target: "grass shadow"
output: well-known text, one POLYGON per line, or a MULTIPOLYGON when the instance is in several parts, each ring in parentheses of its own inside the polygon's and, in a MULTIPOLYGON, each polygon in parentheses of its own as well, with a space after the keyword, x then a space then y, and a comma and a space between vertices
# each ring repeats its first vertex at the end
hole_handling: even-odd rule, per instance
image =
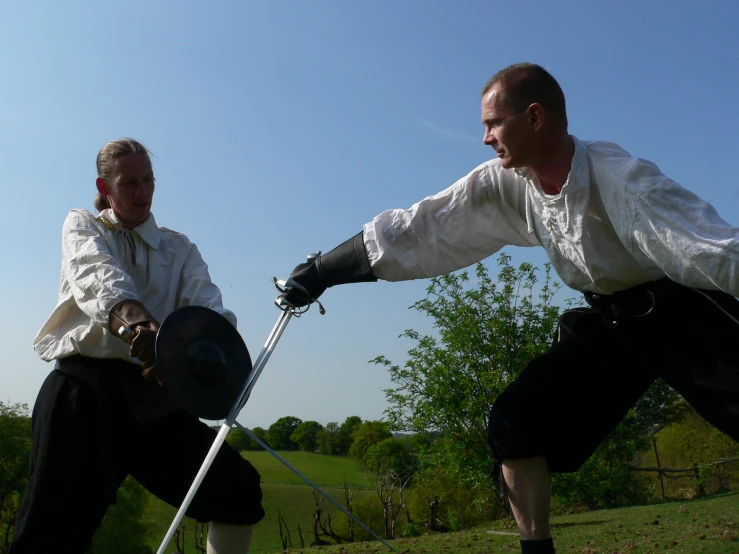
POLYGON ((552 529, 565 528, 578 526, 597 525, 603 524, 608 522, 608 520, 591 520, 593 521, 574 522, 554 523, 550 524, 552 529))

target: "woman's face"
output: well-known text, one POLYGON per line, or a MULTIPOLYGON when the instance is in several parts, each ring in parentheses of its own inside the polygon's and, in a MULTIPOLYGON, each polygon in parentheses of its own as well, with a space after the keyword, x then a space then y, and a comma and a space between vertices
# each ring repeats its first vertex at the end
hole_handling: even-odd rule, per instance
POLYGON ((116 161, 116 167, 113 178, 108 180, 99 177, 96 183, 99 192, 107 197, 113 210, 121 221, 126 229, 132 229, 146 221, 149 216, 155 187, 155 181, 153 171, 149 157, 143 154, 137 154, 119 157, 116 161))

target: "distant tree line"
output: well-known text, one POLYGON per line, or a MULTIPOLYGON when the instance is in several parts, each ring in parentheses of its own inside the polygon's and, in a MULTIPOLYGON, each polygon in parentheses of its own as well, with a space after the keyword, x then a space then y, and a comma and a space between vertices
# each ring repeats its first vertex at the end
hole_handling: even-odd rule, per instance
MULTIPOLYGON (((332 456, 350 456, 359 460, 363 460, 368 449, 375 444, 391 436, 387 423, 382 421, 363 421, 361 416, 348 416, 343 423, 329 422, 325 427, 316 421, 303 421, 297 417, 289 416, 280 418, 266 430, 259 426, 249 430, 273 450, 292 451, 301 451, 332 456)), ((247 434, 239 428, 234 428, 229 434, 226 440, 234 448, 239 451, 261 450, 263 448, 247 434)), ((420 440, 428 442, 428 437, 420 440)))

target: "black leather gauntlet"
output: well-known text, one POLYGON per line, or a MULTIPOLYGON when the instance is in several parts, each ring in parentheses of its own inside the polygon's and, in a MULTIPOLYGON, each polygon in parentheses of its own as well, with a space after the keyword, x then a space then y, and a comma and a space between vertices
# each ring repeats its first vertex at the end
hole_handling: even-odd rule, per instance
POLYGON ((335 285, 362 282, 373 282, 377 280, 371 269, 370 262, 367 256, 363 240, 363 231, 338 246, 329 252, 309 262, 296 266, 291 275, 292 285, 286 296, 286 300, 295 306, 303 306, 320 297, 327 288, 335 285))

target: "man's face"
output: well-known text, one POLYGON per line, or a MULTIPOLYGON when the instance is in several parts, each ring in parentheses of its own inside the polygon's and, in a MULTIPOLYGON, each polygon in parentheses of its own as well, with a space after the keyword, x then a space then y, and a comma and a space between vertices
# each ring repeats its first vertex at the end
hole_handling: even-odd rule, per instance
POLYGON ((485 129, 483 140, 484 144, 492 147, 500 159, 502 168, 512 168, 525 167, 527 156, 526 144, 529 140, 531 129, 526 117, 526 110, 519 112, 515 112, 509 108, 503 107, 500 85, 496 84, 486 92, 481 101, 481 119, 485 129))
MULTIPOLYGON (((129 155, 118 158, 116 164, 116 172, 110 182, 103 181, 103 186, 110 202, 112 208, 126 228, 132 229, 146 221, 149 216, 155 187, 155 181, 151 164, 147 155, 129 155)), ((98 186, 100 191, 100 182, 98 186)))

